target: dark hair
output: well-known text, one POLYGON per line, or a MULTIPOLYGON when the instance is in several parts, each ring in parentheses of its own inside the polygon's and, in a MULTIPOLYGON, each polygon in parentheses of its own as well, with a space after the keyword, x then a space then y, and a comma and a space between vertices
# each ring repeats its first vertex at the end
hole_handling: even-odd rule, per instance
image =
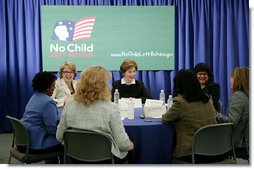
POLYGON ((211 83, 211 82, 213 83, 214 82, 214 78, 213 73, 209 65, 205 63, 199 63, 194 67, 194 71, 196 75, 198 72, 205 72, 207 73, 209 78, 208 77, 208 82, 206 83, 211 83))
POLYGON ((182 95, 184 99, 188 102, 198 101, 202 101, 205 103, 209 101, 209 97, 203 93, 198 80, 196 76, 192 70, 184 69, 183 69, 179 71, 174 78, 174 88, 173 97, 177 96, 178 95, 182 95))
POLYGON ((38 72, 34 77, 32 81, 32 86, 34 90, 34 91, 43 92, 47 90, 52 84, 56 79, 56 76, 48 72, 44 71, 45 72, 38 72))

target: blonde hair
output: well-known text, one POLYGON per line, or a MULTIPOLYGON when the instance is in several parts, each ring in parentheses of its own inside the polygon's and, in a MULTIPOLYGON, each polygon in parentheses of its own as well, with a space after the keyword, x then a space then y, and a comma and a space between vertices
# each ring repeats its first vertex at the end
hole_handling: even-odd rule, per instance
POLYGON ((136 69, 137 72, 138 68, 137 63, 133 60, 127 59, 123 61, 120 67, 120 72, 123 74, 128 70, 133 67, 136 69))
POLYGON ((77 75, 76 65, 73 63, 69 61, 65 61, 61 66, 60 68, 60 72, 59 75, 60 73, 60 78, 63 78, 63 71, 65 67, 67 67, 71 69, 74 73, 74 79, 77 75))
POLYGON ((235 79, 234 80, 232 88, 232 92, 234 93, 236 91, 243 91, 249 98, 249 68, 247 67, 237 67, 239 68, 235 68, 231 73, 231 78, 235 79))
POLYGON ((75 96, 74 94, 74 100, 78 102, 81 102, 86 105, 90 105, 91 104, 97 100, 101 100, 110 101, 111 99, 111 93, 109 89, 109 81, 111 78, 111 76, 108 71, 104 68, 100 66, 92 66, 82 72, 80 76, 80 80, 77 83, 75 96))

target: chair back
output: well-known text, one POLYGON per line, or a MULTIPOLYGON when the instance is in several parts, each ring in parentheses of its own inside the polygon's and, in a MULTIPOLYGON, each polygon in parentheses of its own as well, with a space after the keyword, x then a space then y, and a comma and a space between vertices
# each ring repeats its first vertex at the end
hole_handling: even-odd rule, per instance
POLYGON ((20 120, 15 118, 8 115, 5 117, 10 120, 13 130, 14 135, 13 137, 12 146, 10 150, 10 154, 8 163, 10 164, 11 160, 12 156, 13 157, 23 163, 36 163, 45 160, 54 158, 58 158, 58 160, 60 156, 63 156, 63 152, 60 150, 61 151, 48 152, 35 154, 29 153, 29 143, 30 145, 29 139, 29 135, 28 131, 26 127, 20 120), (16 146, 22 146, 26 147, 26 152, 22 152, 18 150, 16 146))
POLYGON ((248 122, 244 130, 244 135, 243 140, 242 147, 236 147, 236 156, 237 158, 241 158, 245 160, 248 160, 249 163, 249 124, 248 122))
POLYGON ((210 156, 215 155, 220 155, 228 152, 231 151, 233 152, 233 158, 235 161, 235 154, 233 138, 234 124, 232 123, 224 123, 220 124, 215 124, 204 126, 197 130, 194 136, 192 147, 192 162, 194 165, 195 161, 195 154, 210 156))
POLYGON ((85 130, 69 129, 65 131, 63 139, 64 139, 64 160, 66 164, 66 155, 67 155, 75 159, 86 162, 97 162, 111 159, 111 162, 114 163, 114 157, 112 153, 111 152, 111 143, 112 145, 110 138, 104 134, 93 131, 85 130))
POLYGON ((246 147, 248 151, 247 152, 249 155, 249 123, 248 123, 245 129, 245 133, 244 138, 245 147, 246 147))
POLYGON ((244 158, 248 160, 249 163, 249 122, 248 125, 246 127, 245 131, 245 135, 244 139, 246 148, 246 158, 244 158))
POLYGON ((14 136, 14 141, 15 145, 20 146, 25 146, 29 147, 29 135, 27 129, 21 121, 15 118, 8 115, 5 117, 8 118, 10 121, 13 128, 14 136))

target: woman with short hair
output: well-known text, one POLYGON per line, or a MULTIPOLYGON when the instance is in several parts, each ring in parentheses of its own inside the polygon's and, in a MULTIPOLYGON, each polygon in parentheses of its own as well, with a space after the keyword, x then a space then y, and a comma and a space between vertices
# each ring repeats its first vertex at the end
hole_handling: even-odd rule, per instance
POLYGON ((74 63, 67 61, 61 65, 59 75, 60 76, 57 80, 56 82, 56 86, 53 94, 52 97, 57 103, 57 107, 59 107, 63 108, 67 99, 71 97, 75 93, 77 80, 76 82, 75 78, 77 75, 76 65, 74 63))
POLYGON ((199 63, 194 67, 194 71, 198 79, 203 92, 208 95, 211 95, 212 97, 214 108, 215 108, 217 112, 221 112, 222 108, 222 104, 220 100, 220 85, 214 82, 214 78, 213 73, 209 65, 205 63, 199 63))
POLYGON ((144 102, 145 104, 146 99, 152 99, 152 98, 145 87, 143 82, 136 80, 135 77, 136 73, 138 69, 138 65, 137 64, 134 60, 127 59, 123 61, 120 67, 120 71, 123 77, 121 80, 114 81, 112 85, 112 89, 111 93, 112 97, 112 101, 113 101, 115 89, 118 89, 120 96, 120 98, 141 98, 143 104, 144 102))
MULTIPOLYGON (((33 95, 30 99, 25 108, 25 111, 21 120, 28 129, 29 137, 29 146, 30 144, 29 151, 31 153, 42 153, 59 151, 63 151, 63 147, 60 143, 56 138, 57 123, 57 113, 58 113, 55 101, 50 97, 54 91, 55 87, 56 76, 48 72, 38 72, 33 79, 32 84, 35 93, 33 95)), ((17 148, 22 152, 26 152, 26 147, 21 146, 17 148)), ((52 162, 57 164, 57 159, 52 162)))

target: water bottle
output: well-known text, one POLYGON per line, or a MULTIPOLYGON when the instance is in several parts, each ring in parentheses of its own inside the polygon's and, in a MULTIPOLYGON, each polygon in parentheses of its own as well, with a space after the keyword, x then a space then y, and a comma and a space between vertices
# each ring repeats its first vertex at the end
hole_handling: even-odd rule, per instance
POLYGON ((115 89, 114 96, 114 103, 117 103, 117 105, 120 97, 119 94, 118 89, 115 89))
POLYGON ((167 102, 168 108, 167 106, 168 110, 171 106, 172 104, 172 95, 169 95, 167 102))
POLYGON ((164 101, 163 102, 163 106, 165 103, 165 95, 164 90, 161 90, 160 95, 160 100, 164 101))
POLYGON ((134 103, 132 98, 129 98, 128 105, 129 110, 128 115, 128 117, 126 118, 130 119, 134 119, 134 103))

